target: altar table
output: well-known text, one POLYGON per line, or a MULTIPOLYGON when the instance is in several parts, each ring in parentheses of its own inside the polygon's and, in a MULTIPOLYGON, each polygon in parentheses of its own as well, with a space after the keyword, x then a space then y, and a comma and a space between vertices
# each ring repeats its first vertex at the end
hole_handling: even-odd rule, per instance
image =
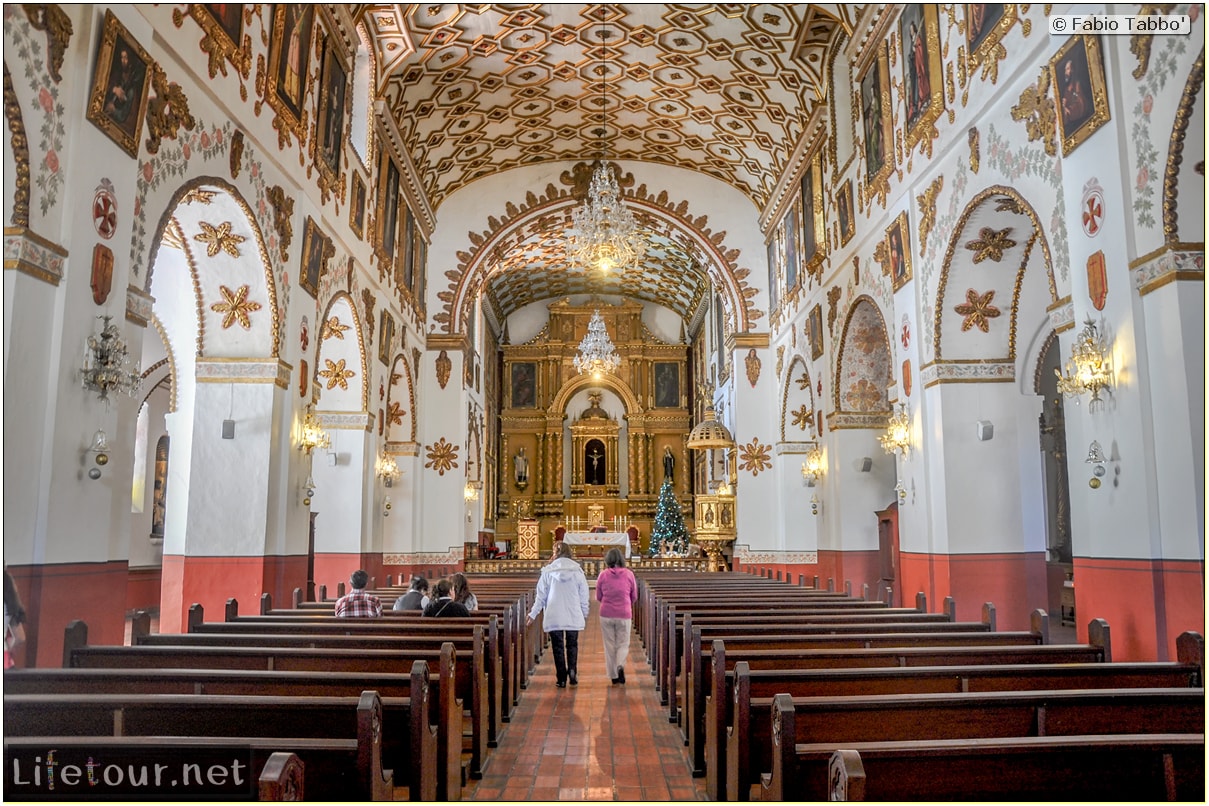
POLYGON ((572 546, 617 546, 622 548, 627 559, 631 556, 630 538, 628 533, 622 532, 566 532, 562 540, 572 546))

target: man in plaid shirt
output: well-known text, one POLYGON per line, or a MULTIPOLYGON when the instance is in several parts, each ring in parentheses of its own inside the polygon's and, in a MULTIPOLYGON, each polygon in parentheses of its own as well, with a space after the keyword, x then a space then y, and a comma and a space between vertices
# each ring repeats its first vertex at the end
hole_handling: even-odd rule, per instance
POLYGON ((382 616, 382 606, 378 596, 364 592, 369 580, 368 574, 363 570, 359 569, 351 575, 350 581, 352 589, 349 593, 339 598, 335 605, 335 616, 351 618, 377 618, 382 616))

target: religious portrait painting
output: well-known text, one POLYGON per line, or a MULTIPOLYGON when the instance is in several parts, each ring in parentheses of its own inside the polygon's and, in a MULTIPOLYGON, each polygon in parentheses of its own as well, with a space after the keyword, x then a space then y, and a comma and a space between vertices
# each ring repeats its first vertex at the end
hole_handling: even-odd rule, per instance
POLYGON ((887 261, 893 289, 896 292, 912 278, 910 239, 909 227, 906 211, 899 214, 886 232, 887 261))
POLYGON ((1062 145, 1063 156, 1068 155, 1110 119, 1104 69, 1098 36, 1086 34, 1072 37, 1052 57, 1049 68, 1057 103, 1058 130, 1062 145))
POLYGON ((426 252, 427 246, 421 227, 415 226, 413 230, 411 244, 412 282, 409 288, 418 306, 424 307, 423 296, 426 290, 425 281, 426 252))
POLYGON ((267 101, 285 120, 289 128, 302 136, 304 117, 304 99, 310 67, 315 5, 300 3, 285 3, 267 6, 273 14, 269 54, 269 67, 267 79, 267 101))
POLYGON ((107 9, 101 31, 100 42, 93 71, 93 80, 86 117, 128 154, 137 158, 143 121, 146 111, 153 63, 149 55, 111 11, 107 9))
POLYGON ((878 48, 877 54, 871 61, 859 79, 861 115, 863 127, 867 185, 876 184, 888 175, 893 166, 893 134, 889 113, 888 49, 884 44, 878 48))
POLYGON ((792 295, 799 285, 799 262, 798 241, 801 224, 801 201, 795 199, 783 220, 782 227, 784 234, 786 291, 787 295, 792 295))
POLYGON ((512 408, 533 408, 536 403, 536 364, 532 362, 512 362, 511 367, 511 393, 510 402, 512 408))
POLYGON ((656 408, 678 408, 680 404, 680 391, 679 364, 675 362, 655 362, 653 371, 654 379, 654 404, 656 408))
POLYGON ((404 221, 403 244, 404 254, 402 262, 403 270, 400 279, 400 287, 411 293, 414 281, 415 262, 414 236, 416 227, 414 216, 408 206, 404 213, 404 221))
POLYGON ((1016 19, 1016 4, 966 4, 965 8, 967 60, 971 70, 987 61, 990 56, 998 50, 1000 42, 1016 19))
POLYGON ((853 212, 853 196, 852 183, 850 178, 841 185, 837 194, 837 216, 840 229, 840 246, 846 245, 854 235, 855 223, 853 212))
POLYGON ((377 219, 378 227, 377 247, 383 270, 387 270, 394 259, 398 225, 400 173, 394 161, 384 149, 379 174, 379 185, 381 189, 376 209, 380 211, 377 219))
POLYGON ((903 90, 906 113, 905 118, 906 146, 908 154, 921 139, 930 142, 935 129, 934 123, 944 108, 944 90, 940 54, 938 8, 935 4, 905 4, 898 23, 899 34, 902 50, 903 90))
POLYGON ((317 121, 317 147, 320 169, 324 170, 331 182, 335 182, 340 172, 347 112, 346 108, 348 75, 342 55, 332 44, 329 36, 329 43, 324 52, 317 121))
POLYGON ((364 228, 367 191, 365 182, 359 173, 353 171, 349 225, 354 234, 359 238, 364 238, 364 228))
POLYGON ((800 198, 802 206, 801 229, 802 236, 801 257, 803 271, 821 280, 822 263, 826 250, 826 240, 823 210, 823 174, 821 165, 822 153, 821 149, 816 152, 809 162, 800 184, 800 198))
POLYGON ((780 302, 779 291, 778 248, 777 235, 774 231, 774 237, 767 245, 768 275, 769 303, 770 313, 777 310, 780 302))
POLYGON ((238 48, 242 39, 243 27, 243 4, 201 4, 202 9, 212 18, 220 31, 229 41, 231 47, 238 48))
POLYGON ((807 322, 807 331, 808 339, 810 343, 811 355, 812 360, 816 360, 822 356, 824 351, 823 338, 823 325, 821 304, 816 304, 811 310, 807 322))
POLYGON ((305 225, 303 241, 302 262, 299 274, 299 285, 311 296, 317 298, 319 281, 323 273, 329 250, 328 238, 323 233, 314 219, 308 216, 305 225))
POLYGON ((384 365, 389 366, 391 361, 391 353, 393 342, 395 327, 395 322, 393 317, 388 310, 383 309, 380 314, 378 355, 379 359, 384 365))

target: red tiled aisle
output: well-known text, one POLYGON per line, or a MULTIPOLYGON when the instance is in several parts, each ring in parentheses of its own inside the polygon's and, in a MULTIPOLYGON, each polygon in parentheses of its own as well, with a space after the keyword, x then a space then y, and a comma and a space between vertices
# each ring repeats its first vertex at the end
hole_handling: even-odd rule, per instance
POLYGON ((479 801, 562 801, 575 800, 636 801, 682 801, 705 800, 704 779, 693 779, 687 764, 687 752, 677 726, 668 721, 666 707, 661 707, 638 635, 632 635, 626 685, 613 686, 605 672, 597 602, 593 601, 586 629, 580 634, 579 685, 557 689, 553 659, 547 648, 498 747, 492 750, 482 781, 471 781, 462 798, 479 801))

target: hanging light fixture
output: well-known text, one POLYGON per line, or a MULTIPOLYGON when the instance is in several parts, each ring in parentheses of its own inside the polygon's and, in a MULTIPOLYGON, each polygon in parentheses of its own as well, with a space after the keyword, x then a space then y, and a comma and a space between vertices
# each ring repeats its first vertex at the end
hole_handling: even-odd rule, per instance
POLYGON ((389 454, 384 453, 379 455, 376 461, 375 470, 376 475, 383 480, 384 486, 388 488, 393 487, 394 482, 400 478, 401 472, 394 457, 389 454))
POLYGON ((299 442, 299 446, 305 453, 310 454, 315 448, 326 449, 332 445, 330 435, 326 432, 308 405, 306 410, 299 442))
POLYGON ((1066 396, 1076 398, 1085 392, 1090 392, 1089 411, 1095 411, 1104 405, 1099 391, 1109 388, 1112 373, 1108 347, 1103 337, 1099 335, 1095 323, 1088 317, 1071 348, 1071 355, 1065 366, 1065 374, 1055 368, 1058 390, 1066 396))
POLYGON ((574 365, 580 374, 590 374, 597 379, 605 374, 616 372, 620 364, 621 359, 609 337, 605 323, 597 308, 589 321, 588 330, 578 347, 578 352, 574 360, 574 365))
POLYGON ((806 454, 806 460, 802 465, 801 471, 804 479, 808 487, 814 487, 821 477, 823 472, 824 466, 822 454, 816 442, 806 454))
POLYGON ((600 157, 595 161, 587 198, 572 214, 573 226, 566 238, 567 253, 572 264, 585 270, 598 269, 602 272, 626 268, 634 263, 645 249, 644 241, 632 214, 622 201, 620 188, 612 167, 608 162, 606 78, 608 74, 606 38, 608 33, 602 28, 599 34, 601 39, 600 90, 600 157))
POLYGON ((141 385, 141 375, 137 367, 133 366, 128 355, 128 349, 117 326, 112 323, 112 316, 99 316, 105 323, 100 333, 89 336, 81 376, 82 385, 86 389, 98 392, 101 399, 108 401, 108 396, 111 391, 133 396, 141 385))
POLYGON ((900 404, 897 410, 889 419, 885 433, 878 436, 879 441, 886 452, 890 454, 899 454, 906 455, 910 447, 911 420, 905 406, 900 404))

